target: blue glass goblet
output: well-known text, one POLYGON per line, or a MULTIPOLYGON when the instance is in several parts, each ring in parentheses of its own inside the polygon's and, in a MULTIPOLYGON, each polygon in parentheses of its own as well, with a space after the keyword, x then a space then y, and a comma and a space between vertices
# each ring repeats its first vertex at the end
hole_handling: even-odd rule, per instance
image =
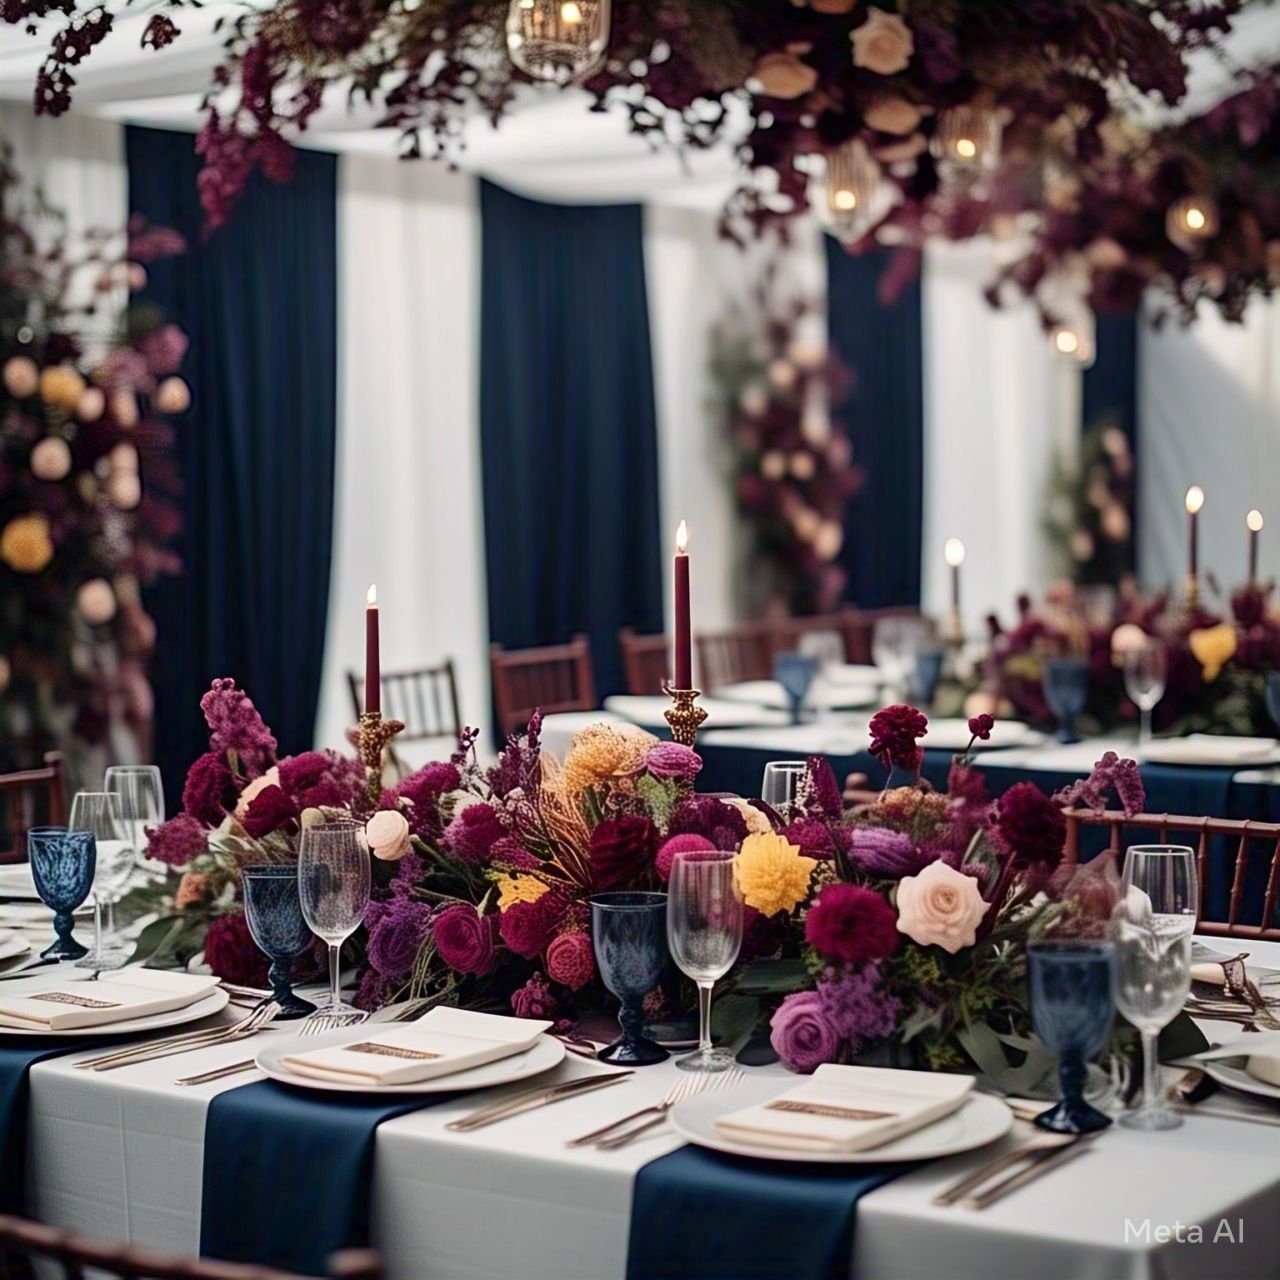
POLYGON ((1059 722, 1057 741, 1067 744, 1081 741, 1075 727, 1076 719, 1084 709, 1090 684, 1090 664, 1085 658, 1045 658, 1042 667, 1042 687, 1047 703, 1059 722))
POLYGON ((1277 736, 1280 737, 1280 671, 1271 671, 1265 676, 1264 689, 1265 703, 1269 714, 1277 730, 1277 736))
POLYGON ((619 891, 599 894, 591 899, 592 934, 595 959, 604 985, 621 1001, 619 1020, 623 1035, 596 1055, 602 1060, 629 1066, 649 1065, 665 1060, 669 1054, 657 1044, 642 1035, 644 997, 658 985, 668 961, 666 892, 619 891))
POLYGON ((944 659, 944 650, 936 646, 919 648, 914 655, 913 667, 908 681, 910 693, 913 700, 926 705, 932 703, 941 678, 944 659))
POLYGON ((314 1012, 317 1006, 292 992, 291 961, 311 945, 312 935, 302 914, 299 892, 298 867, 294 864, 266 864, 245 867, 241 872, 246 921, 256 944, 270 959, 269 977, 274 1001, 280 1005, 282 1019, 296 1019, 314 1012))
POLYGON ((42 958, 78 960, 87 954, 88 948, 73 938, 74 911, 86 901, 92 887, 96 866, 96 840, 90 831, 71 831, 64 827, 43 826, 30 829, 27 836, 28 856, 35 885, 40 898, 54 913, 55 941, 41 953, 42 958))
POLYGON ((803 704, 817 674, 818 663, 816 658, 799 652, 784 652, 776 655, 774 662, 774 678, 782 687, 787 696, 792 723, 799 724, 803 704))
POLYGON ((1030 944, 1027 955, 1031 1013, 1035 1031, 1050 1050, 1059 1054, 1060 1103, 1036 1117, 1036 1126, 1055 1132, 1073 1134, 1093 1132, 1110 1126, 1111 1120, 1085 1100, 1086 1059, 1098 1052, 1105 1043, 1111 1027, 1114 1012, 1112 943, 1101 941, 1053 940, 1030 944))

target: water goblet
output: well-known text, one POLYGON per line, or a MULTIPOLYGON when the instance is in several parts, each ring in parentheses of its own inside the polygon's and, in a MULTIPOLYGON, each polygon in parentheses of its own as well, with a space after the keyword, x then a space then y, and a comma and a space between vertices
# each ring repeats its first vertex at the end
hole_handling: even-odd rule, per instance
POLYGON ((932 702, 941 678, 945 654, 943 649, 937 646, 923 646, 916 651, 908 683, 911 700, 927 705, 932 702))
POLYGON ((1152 711, 1164 696, 1167 674, 1166 650, 1158 640, 1152 640, 1124 654, 1124 682, 1127 695, 1140 711, 1139 743, 1144 746, 1150 742, 1152 735, 1152 711))
POLYGON ((341 945, 361 924, 370 896, 371 868, 369 851, 363 825, 351 820, 335 820, 304 827, 299 844, 298 879, 300 906, 306 925, 328 946, 329 1002, 317 1011, 330 1018, 350 1019, 359 1012, 340 999, 339 962, 341 945))
POLYGON ((802 781, 807 776, 807 765, 806 761, 769 761, 765 767, 760 798, 786 823, 791 822, 794 807, 802 781))
POLYGON ((1075 727, 1076 719, 1084 709, 1089 689, 1090 667, 1086 658, 1052 657, 1044 660, 1042 668, 1042 688, 1050 709, 1060 722, 1056 737, 1060 743, 1069 744, 1081 741, 1075 727))
POLYGON ((1048 1048, 1058 1054, 1061 1099, 1057 1105, 1036 1117, 1036 1126, 1055 1132, 1073 1134, 1091 1133, 1111 1125, 1108 1117, 1085 1100, 1086 1061, 1101 1049, 1110 1031, 1115 1006, 1113 996, 1114 949, 1109 942, 1059 939, 1031 943, 1027 950, 1029 996, 1034 1029, 1048 1048))
POLYGON ((774 678, 782 687, 787 696, 790 715, 793 724, 800 724, 803 704, 817 674, 818 663, 816 658, 796 652, 778 653, 774 660, 774 678))
POLYGON ((736 878, 735 853, 722 851, 689 851, 676 854, 671 870, 667 915, 669 946, 677 967, 697 984, 699 995, 699 1049, 675 1062, 678 1069, 703 1072, 721 1072, 735 1065, 733 1056, 712 1046, 710 1022, 711 1002, 715 981, 727 974, 737 958, 743 937, 743 898, 736 878))
POLYGON ((90 832, 95 841, 95 869, 92 888, 94 907, 94 946, 76 965, 98 972, 123 966, 129 957, 130 949, 118 938, 105 933, 103 927, 103 906, 122 892, 133 865, 132 852, 123 836, 118 795, 108 792, 79 791, 73 799, 68 824, 68 830, 90 832))
POLYGON ((291 980, 291 963, 294 957, 306 950, 311 940, 311 933, 302 912, 298 867, 292 864, 278 863, 246 866, 241 874, 246 921, 255 942, 270 960, 269 976, 273 998, 281 1010, 279 1017, 286 1020, 302 1017, 315 1011, 316 1005, 293 992, 291 980))
POLYGON ((798 653, 816 659, 820 672, 829 672, 844 665, 846 659, 844 639, 838 630, 827 630, 806 631, 799 636, 797 643, 798 653))
POLYGON ((598 1051, 599 1060, 630 1066, 650 1065, 666 1060, 668 1052, 642 1034, 644 997, 659 983, 668 960, 666 929, 667 893, 640 891, 616 891, 598 894, 591 899, 592 936, 595 958, 604 986, 622 1001, 618 1018, 623 1034, 612 1044, 598 1051))
POLYGON ((64 827, 42 826, 33 828, 27 834, 28 856, 35 885, 40 898, 54 913, 55 941, 41 953, 41 958, 79 960, 89 949, 73 938, 74 912, 87 899, 93 884, 96 860, 95 838, 91 831, 71 831, 64 827))
MULTIPOLYGON (((121 765, 108 767, 105 774, 104 790, 116 794, 119 800, 123 834, 131 852, 130 870, 141 857, 147 842, 147 830, 159 826, 165 819, 165 804, 161 773, 156 765, 121 765)), ((114 908, 118 895, 105 900, 105 931, 109 940, 115 935, 114 908)), ((120 883, 120 894, 125 887, 120 883)))

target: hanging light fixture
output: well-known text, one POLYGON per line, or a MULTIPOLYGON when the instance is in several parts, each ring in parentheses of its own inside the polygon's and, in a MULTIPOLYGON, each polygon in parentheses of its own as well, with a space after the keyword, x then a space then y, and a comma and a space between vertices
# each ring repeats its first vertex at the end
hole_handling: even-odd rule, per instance
POLYGON ((536 79, 566 85, 584 80, 603 65, 610 35, 611 17, 611 0, 511 0, 506 25, 507 44, 510 58, 517 68, 536 79))
POLYGON ((1188 254, 1193 254, 1218 233, 1220 222, 1216 201, 1210 195, 1193 193, 1182 197, 1172 203, 1166 214, 1166 234, 1174 245, 1188 254))
POLYGON ((999 113, 994 109, 974 103, 945 109, 939 115, 930 146, 943 178, 950 181, 971 181, 995 169, 1000 159, 1003 127, 999 113))
POLYGON ((826 153, 825 191, 820 204, 820 218, 840 240, 848 242, 860 239, 886 215, 895 201, 896 188, 884 181, 880 166, 860 139, 855 138, 826 153))

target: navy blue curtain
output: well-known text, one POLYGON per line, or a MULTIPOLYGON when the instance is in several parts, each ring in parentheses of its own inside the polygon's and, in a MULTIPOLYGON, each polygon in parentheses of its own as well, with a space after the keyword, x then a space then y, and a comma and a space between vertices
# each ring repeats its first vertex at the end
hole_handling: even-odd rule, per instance
POLYGON ((833 348, 853 373, 854 386, 848 398, 832 410, 850 429, 855 461, 865 471, 866 485, 849 505, 841 562, 847 574, 846 598, 864 607, 918 604, 920 600, 923 511, 923 361, 920 282, 917 276, 892 304, 878 298, 878 286, 887 264, 887 254, 879 250, 852 256, 836 239, 827 236, 828 334, 833 348))
POLYGON ((192 388, 193 407, 179 422, 177 451, 184 482, 183 576, 162 582, 148 596, 159 634, 153 672, 156 689, 156 756, 170 788, 180 787, 186 766, 208 738, 197 702, 212 678, 229 674, 248 690, 286 753, 311 746, 324 650, 333 521, 336 411, 336 157, 300 151, 294 182, 278 186, 255 176, 227 227, 204 239, 196 182, 200 166, 190 134, 130 127, 126 140, 130 209, 185 234, 191 247, 184 256, 152 267, 147 293, 188 333, 192 344, 183 371, 192 388))
MULTIPOLYGON (((1118 426, 1127 436, 1137 466, 1138 370, 1138 312, 1099 312, 1096 317, 1096 361, 1084 373, 1082 381, 1081 427, 1086 430, 1105 424, 1118 426)), ((1135 535, 1132 544, 1132 568, 1136 565, 1138 520, 1136 508, 1138 491, 1134 485, 1132 524, 1135 535)))
POLYGON ((625 687, 616 637, 619 626, 658 632, 663 624, 656 427, 640 206, 558 206, 525 199, 487 182, 482 184, 481 429, 490 633, 492 640, 513 648, 565 641, 577 631, 591 636, 598 691, 603 696, 625 687))

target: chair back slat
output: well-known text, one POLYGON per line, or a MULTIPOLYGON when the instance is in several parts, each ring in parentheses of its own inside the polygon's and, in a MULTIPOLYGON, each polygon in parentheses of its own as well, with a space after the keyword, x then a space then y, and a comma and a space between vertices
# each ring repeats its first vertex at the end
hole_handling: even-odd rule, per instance
POLYGON ((718 633, 700 633, 695 637, 698 659, 698 685, 705 693, 727 685, 748 681, 770 679, 773 673, 774 633, 770 622, 743 624, 718 633))
POLYGON ((1263 908, 1261 919, 1265 922, 1276 918, 1277 895, 1280 890, 1280 836, 1277 836, 1272 852, 1271 861, 1264 897, 1263 908))
POLYGON ((597 704, 589 638, 578 634, 567 644, 508 651, 498 644, 491 647, 491 672, 497 723, 502 734, 507 735, 522 729, 536 708, 548 714, 570 711, 594 710, 597 704))
POLYGON ((63 760, 59 752, 45 754, 43 767, 0 775, 0 864, 26 861, 26 832, 33 826, 41 824, 62 825, 67 821, 67 814, 63 760))
MULTIPOLYGON (((397 672, 383 672, 381 676, 382 709, 384 717, 401 721, 406 727, 395 741, 402 742, 442 739, 456 740, 463 729, 454 663, 450 657, 438 665, 397 672)), ((347 679, 355 716, 357 721, 364 707, 364 679, 354 672, 348 672, 347 679)))
POLYGON ((641 635, 628 628, 622 628, 617 635, 628 692, 634 695, 660 695, 669 676, 670 642, 665 634, 641 635))
POLYGON ((1249 823, 1246 819, 1236 847, 1236 858, 1228 907, 1228 924, 1234 927, 1238 920, 1239 907, 1244 893, 1245 870, 1248 860, 1249 836, 1249 823))

